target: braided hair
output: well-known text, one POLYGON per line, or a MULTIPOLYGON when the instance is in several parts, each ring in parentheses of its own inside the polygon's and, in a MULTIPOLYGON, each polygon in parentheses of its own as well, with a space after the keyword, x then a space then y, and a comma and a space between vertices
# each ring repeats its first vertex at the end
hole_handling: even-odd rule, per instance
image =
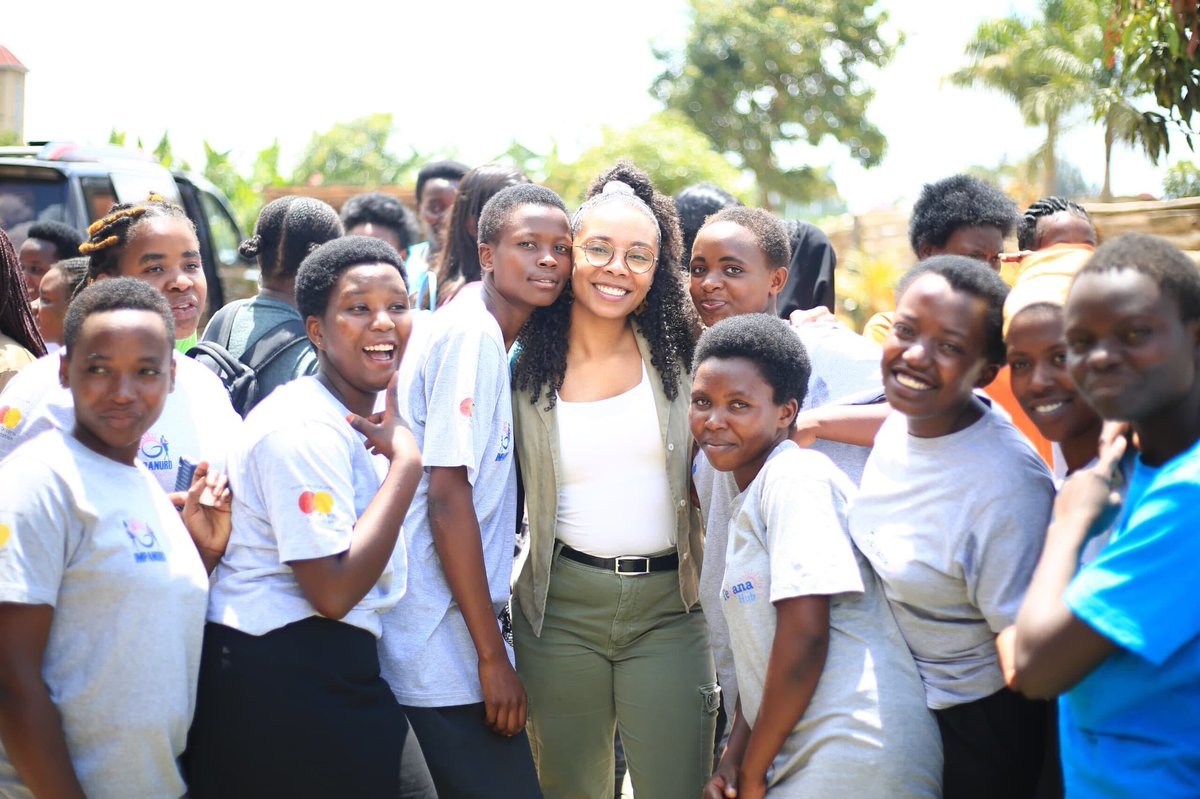
POLYGON ((261 211, 255 227, 255 234, 239 245, 239 252, 245 259, 256 259, 264 281, 276 278, 294 277, 302 260, 318 246, 343 235, 343 226, 336 211, 326 203, 313 198, 292 195, 279 198, 267 204, 261 211))
MULTIPOLYGON (((680 227, 673 200, 657 191, 646 174, 628 161, 621 161, 593 181, 586 194, 589 201, 603 193, 605 185, 612 181, 624 183, 635 195, 624 201, 633 202, 639 200, 647 206, 657 222, 659 237, 659 258, 643 309, 631 319, 650 345, 651 362, 661 377, 665 394, 671 401, 677 397, 683 377, 689 370, 701 324, 688 294, 680 268, 682 253, 680 227)), ((553 407, 565 376, 572 295, 568 287, 554 304, 536 310, 518 336, 520 351, 513 368, 513 385, 517 390, 530 392, 532 403, 537 404, 544 390, 549 409, 553 407)), ((591 206, 586 202, 572 219, 572 234, 577 234, 591 206)))
POLYGON ((0 229, 0 305, 0 332, 10 337, 37 357, 47 354, 45 344, 37 325, 24 288, 24 281, 17 254, 8 236, 0 229))
POLYGON ((92 223, 88 229, 88 239, 79 246, 79 252, 89 257, 88 277, 93 281, 101 275, 118 276, 120 255, 136 235, 136 230, 142 220, 161 217, 185 220, 194 234, 195 227, 183 208, 160 195, 152 193, 141 203, 115 203, 107 215, 92 223))
POLYGON ((1049 196, 1036 201, 1025 211, 1018 223, 1017 234, 1019 249, 1025 251, 1038 249, 1038 225, 1041 220, 1061 213, 1067 213, 1091 223, 1091 219, 1085 208, 1073 201, 1059 196, 1049 196))

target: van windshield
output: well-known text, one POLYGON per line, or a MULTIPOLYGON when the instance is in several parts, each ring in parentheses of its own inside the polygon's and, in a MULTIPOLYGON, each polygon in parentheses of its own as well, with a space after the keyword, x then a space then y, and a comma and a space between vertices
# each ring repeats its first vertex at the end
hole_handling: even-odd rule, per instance
POLYGON ((40 221, 56 221, 69 223, 67 216, 67 180, 38 180, 25 177, 0 175, 0 228, 11 234, 19 234, 32 223, 40 221))

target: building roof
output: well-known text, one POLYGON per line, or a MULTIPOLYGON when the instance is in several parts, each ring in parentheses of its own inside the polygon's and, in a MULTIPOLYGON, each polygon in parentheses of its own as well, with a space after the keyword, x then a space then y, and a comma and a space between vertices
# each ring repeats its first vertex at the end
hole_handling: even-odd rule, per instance
POLYGON ((27 72, 28 70, 16 57, 12 52, 2 45, 0 45, 0 70, 27 72))

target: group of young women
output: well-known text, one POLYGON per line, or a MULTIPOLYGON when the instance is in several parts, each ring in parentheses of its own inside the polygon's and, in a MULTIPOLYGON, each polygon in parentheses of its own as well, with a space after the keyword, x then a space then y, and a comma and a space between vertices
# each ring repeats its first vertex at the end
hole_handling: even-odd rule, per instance
MULTIPOLYGON (((973 218, 969 179, 928 186, 913 241, 921 261, 903 277, 877 346, 812 313, 790 325, 775 316, 793 264, 788 228, 765 211, 734 206, 696 220, 684 253, 677 209, 634 165, 621 163, 597 178, 573 215, 554 194, 499 166, 428 177, 442 201, 442 245, 413 250, 427 280, 406 283, 409 253, 376 236, 374 200, 342 216, 306 197, 268 204, 244 250, 264 267, 261 295, 232 309, 230 346, 243 349, 284 320, 302 320, 308 341, 270 375, 271 394, 241 421, 216 377, 180 352, 194 341, 206 291, 194 232, 181 209, 159 198, 117 207, 88 231, 86 286, 64 291, 65 322, 54 326, 55 270, 41 279, 48 310, 30 313, 13 250, 0 235, 6 282, 2 332, 36 355, 58 338, 63 348, 20 369, 0 397, 0 797, 485 796, 612 797, 616 732, 639 798, 776 796, 1049 797, 1186 796, 1200 785, 1200 611, 1185 593, 1200 489, 1200 274, 1182 253, 1148 236, 1127 236, 1095 249, 1068 236, 1028 247, 1012 292, 987 261, 955 249, 1003 237, 1017 218, 989 193, 973 218), (1015 403, 1053 448, 1049 464, 984 391, 1006 365, 1015 403), (529 539, 513 560, 514 535, 524 515, 529 539)), ((1040 224, 1080 229, 1075 208, 1051 203, 1040 224)), ((77 285, 79 264, 60 263, 57 281, 77 285)))

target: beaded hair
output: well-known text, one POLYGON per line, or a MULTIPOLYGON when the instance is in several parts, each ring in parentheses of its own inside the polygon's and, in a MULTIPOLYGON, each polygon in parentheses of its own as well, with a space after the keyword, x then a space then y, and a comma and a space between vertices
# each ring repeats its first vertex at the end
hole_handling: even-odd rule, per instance
POLYGON ((80 253, 89 257, 88 274, 90 281, 101 275, 118 275, 120 254, 134 237, 137 226, 144 219, 163 217, 184 219, 195 233, 194 226, 183 208, 160 195, 151 193, 145 201, 137 204, 127 203, 116 203, 106 216, 93 222, 88 229, 88 238, 79 248, 80 253))

